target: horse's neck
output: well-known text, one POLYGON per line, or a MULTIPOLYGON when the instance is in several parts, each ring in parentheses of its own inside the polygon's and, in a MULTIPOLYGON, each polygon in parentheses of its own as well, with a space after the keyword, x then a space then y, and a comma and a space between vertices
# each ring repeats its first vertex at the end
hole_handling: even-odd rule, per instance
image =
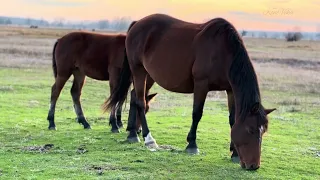
POLYGON ((232 85, 233 92, 234 96, 235 108, 235 112, 237 116, 238 117, 243 115, 247 113, 251 110, 253 104, 258 103, 256 102, 261 102, 260 94, 258 84, 257 85, 258 82, 254 80, 256 79, 248 78, 248 79, 248 80, 243 82, 248 83, 246 87, 239 85, 232 85), (249 79, 253 82, 246 82, 250 80, 249 79))
MULTIPOLYGON (((227 45, 230 47, 235 47, 229 52, 233 55, 229 72, 229 77, 230 81, 233 91, 235 102, 236 109, 236 113, 241 116, 244 115, 251 110, 252 105, 257 102, 260 102, 260 95, 257 77, 252 63, 251 62, 247 52, 242 42, 236 41, 236 43, 227 45)), ((233 37, 234 40, 237 37, 233 37)))

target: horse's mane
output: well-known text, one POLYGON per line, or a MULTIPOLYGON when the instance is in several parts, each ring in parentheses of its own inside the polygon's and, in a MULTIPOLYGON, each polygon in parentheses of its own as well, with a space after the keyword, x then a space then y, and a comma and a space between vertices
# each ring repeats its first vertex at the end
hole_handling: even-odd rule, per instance
POLYGON ((130 30, 137 21, 132 21, 127 30, 127 32, 130 30))
POLYGON ((214 32, 215 36, 224 34, 225 39, 230 52, 232 52, 233 59, 228 74, 231 85, 237 92, 233 93, 239 95, 237 105, 242 108, 238 110, 240 121, 244 121, 247 114, 251 112, 253 105, 259 102, 259 114, 261 122, 258 123, 258 125, 267 125, 264 109, 261 104, 261 100, 258 82, 257 76, 255 72, 254 68, 250 60, 249 56, 242 39, 236 29, 231 23, 226 20, 222 18, 215 18, 203 24, 204 28, 210 26, 210 32, 214 32))

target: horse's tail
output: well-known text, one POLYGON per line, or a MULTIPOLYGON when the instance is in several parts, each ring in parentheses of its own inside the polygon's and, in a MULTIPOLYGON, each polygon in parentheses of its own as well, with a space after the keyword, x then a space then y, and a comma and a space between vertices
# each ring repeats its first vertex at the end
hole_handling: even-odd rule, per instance
POLYGON ((52 55, 52 64, 53 72, 55 79, 57 76, 57 68, 56 64, 55 53, 56 47, 58 43, 58 40, 57 40, 54 45, 52 55))
POLYGON ((118 82, 114 90, 110 95, 109 97, 105 102, 103 106, 104 113, 105 112, 113 108, 118 109, 120 105, 122 105, 124 102, 126 100, 129 89, 132 82, 132 78, 131 71, 130 69, 126 51, 126 47, 124 50, 124 59, 122 69, 119 78, 118 82))

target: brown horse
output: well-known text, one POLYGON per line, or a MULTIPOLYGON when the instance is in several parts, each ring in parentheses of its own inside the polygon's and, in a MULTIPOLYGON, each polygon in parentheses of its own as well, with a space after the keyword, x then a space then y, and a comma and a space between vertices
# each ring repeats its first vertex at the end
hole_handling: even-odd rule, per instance
MULTIPOLYGON (((193 93, 193 101, 192 124, 187 137, 188 145, 185 150, 190 153, 198 153, 198 148, 196 142, 196 131, 203 112, 206 96, 209 91, 226 91, 228 98, 228 105, 230 114, 229 119, 231 130, 231 139, 230 148, 233 152, 232 159, 239 159, 242 167, 252 171, 260 167, 261 145, 262 137, 268 126, 267 115, 276 109, 266 109, 262 106, 257 77, 242 39, 233 25, 223 18, 215 18, 203 24, 196 24, 187 22, 162 14, 152 14, 138 21, 128 30, 126 44, 127 59, 125 59, 122 75, 126 80, 132 76, 136 95, 136 108, 141 121, 145 145, 149 147, 157 147, 157 143, 149 131, 145 114, 146 102, 145 98, 146 80, 148 75, 162 87, 172 92, 181 93, 193 93)), ((113 92, 105 103, 108 109, 118 107, 125 99, 130 83, 120 81, 118 90, 113 92)), ((130 127, 129 141, 137 141, 138 137, 134 127, 130 127)))
MULTIPOLYGON (((117 85, 121 70, 124 58, 124 51, 126 35, 119 34, 115 35, 99 34, 84 32, 72 32, 58 39, 53 48, 53 60, 52 62, 55 81, 52 87, 50 107, 47 119, 49 122, 49 130, 55 130, 56 126, 54 120, 55 109, 58 98, 67 80, 73 75, 74 79, 71 91, 71 95, 73 100, 75 112, 79 123, 83 125, 86 130, 91 128, 84 115, 80 101, 81 91, 85 81, 85 76, 98 80, 107 81, 109 80, 110 89, 111 93, 117 85)), ((109 125, 112 126, 111 131, 115 133, 119 132, 119 127, 123 126, 121 118, 122 103, 117 110, 118 111, 112 110, 109 120, 109 125)), ((152 86, 154 82, 150 77, 147 82, 147 86, 152 86)), ((151 100, 156 94, 146 96, 147 101, 151 100)), ((137 130, 140 125, 137 119, 137 130)), ((131 78, 127 80, 131 81, 131 78)))

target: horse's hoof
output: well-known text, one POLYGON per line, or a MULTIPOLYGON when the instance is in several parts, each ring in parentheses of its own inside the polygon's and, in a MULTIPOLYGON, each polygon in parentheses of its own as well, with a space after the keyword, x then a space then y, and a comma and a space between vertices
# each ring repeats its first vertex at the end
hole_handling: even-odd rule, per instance
POLYGON ((239 156, 234 156, 232 157, 231 158, 232 162, 235 163, 240 163, 240 159, 239 156))
POLYGON ((112 129, 111 132, 114 133, 120 133, 120 130, 118 129, 112 129))
POLYGON ((136 143, 140 142, 140 141, 139 137, 135 136, 137 137, 127 137, 127 141, 130 143, 136 143))
POLYGON ((55 127, 48 127, 48 130, 57 130, 57 128, 55 127))
POLYGON ((145 143, 145 145, 147 148, 151 148, 154 149, 158 148, 158 146, 156 142, 148 142, 150 143, 145 143))
POLYGON ((197 148, 187 148, 186 151, 188 154, 194 155, 199 154, 199 149, 197 148))
POLYGON ((86 130, 91 130, 92 129, 91 126, 88 126, 83 128, 86 130))

